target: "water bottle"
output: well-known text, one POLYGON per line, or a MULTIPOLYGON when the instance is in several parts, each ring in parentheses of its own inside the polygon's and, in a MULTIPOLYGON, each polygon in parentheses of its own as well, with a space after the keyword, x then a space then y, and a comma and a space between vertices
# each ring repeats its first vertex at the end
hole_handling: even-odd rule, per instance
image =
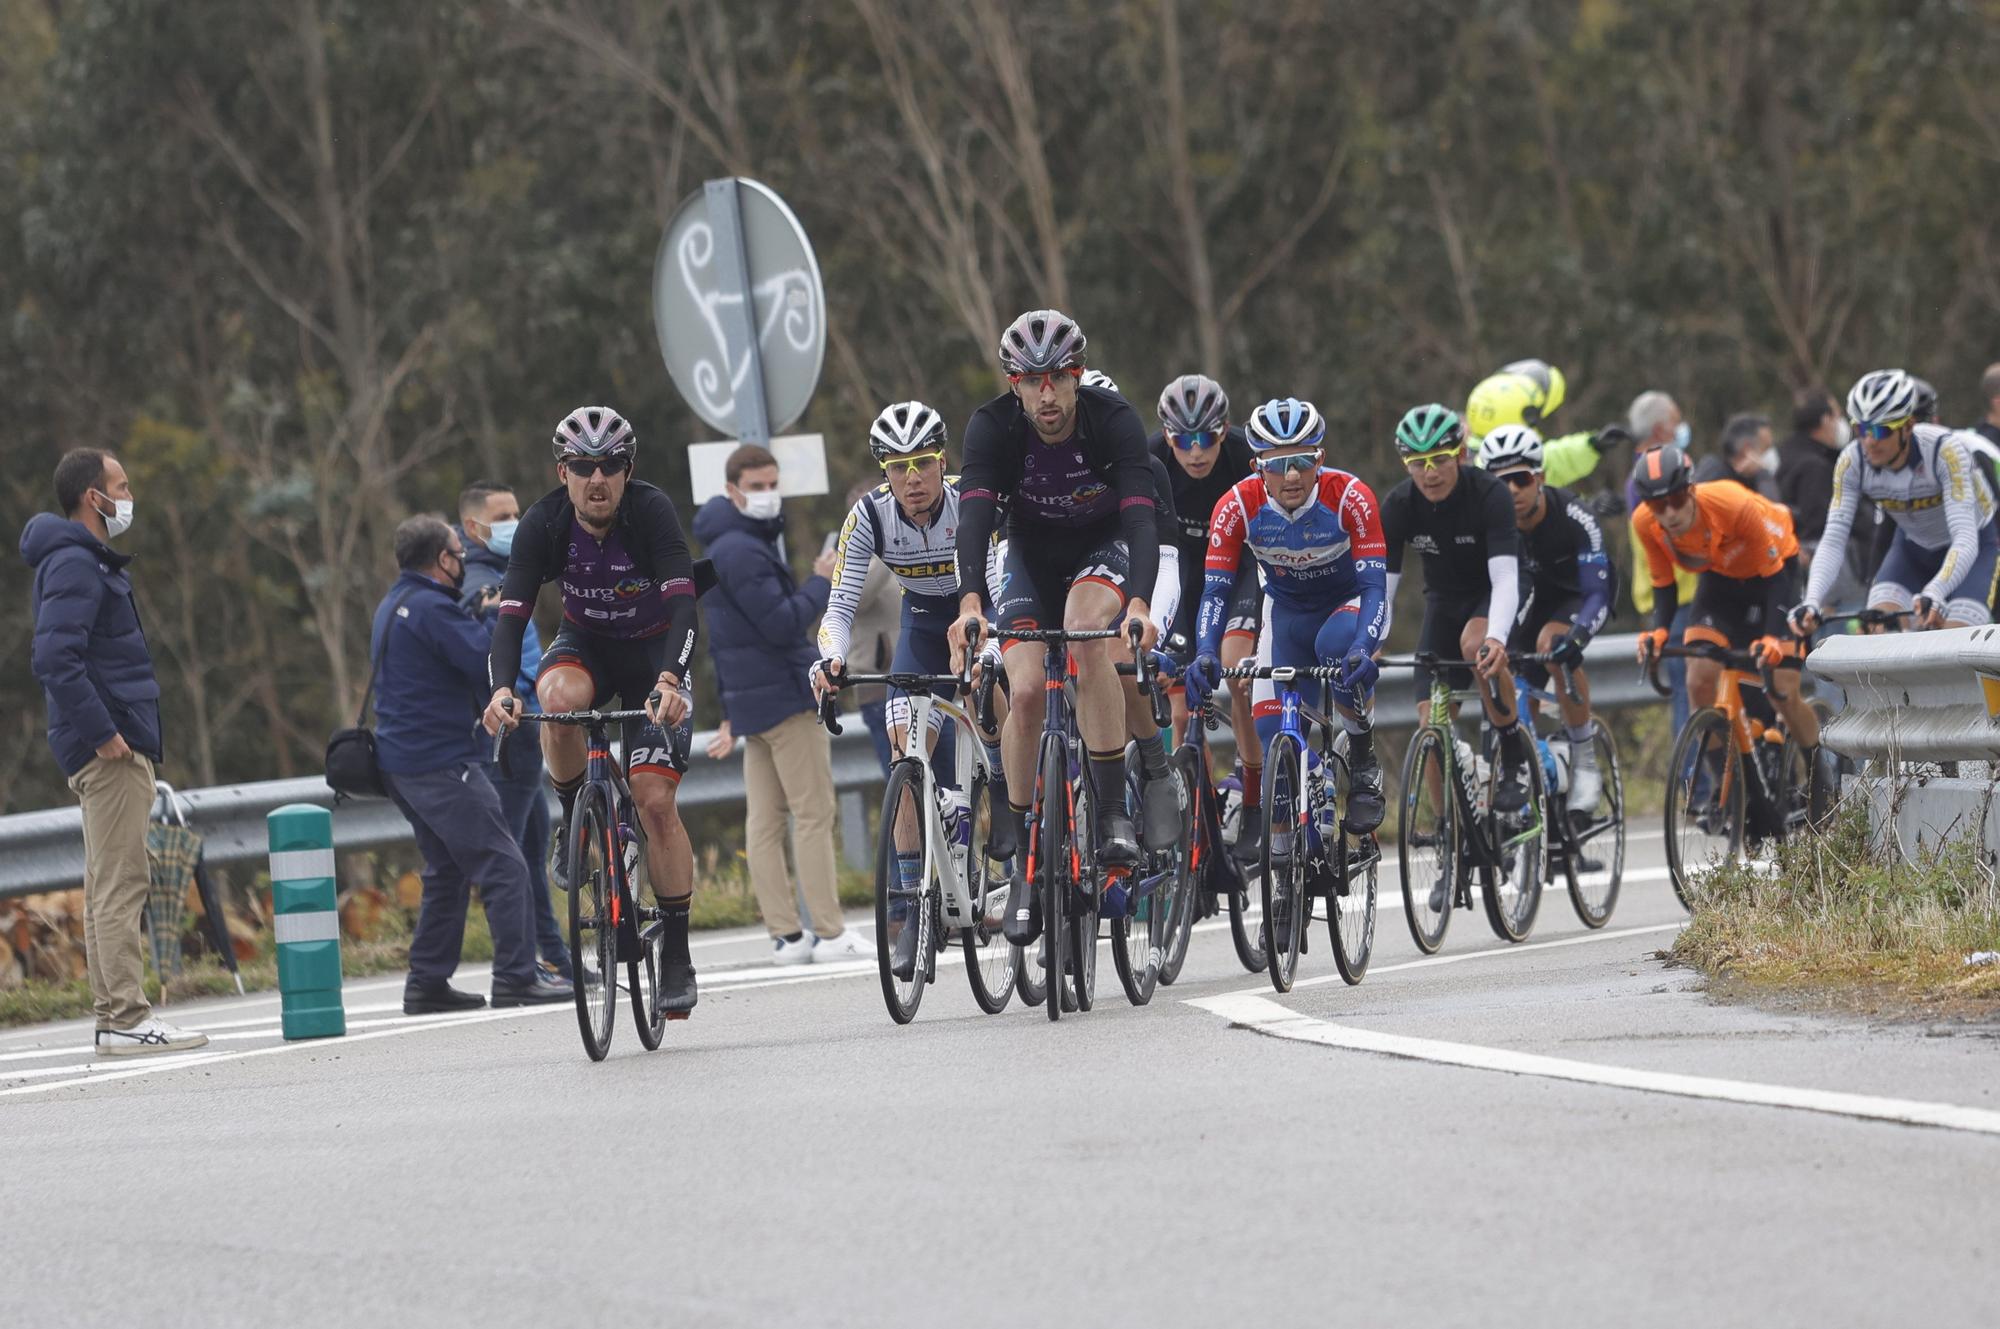
POLYGON ((637 838, 629 826, 620 822, 618 829, 618 835, 622 848, 623 865, 627 883, 631 890, 636 893, 638 888, 639 855, 637 838))
POLYGON ((961 875, 965 872, 968 860, 972 826, 968 796, 962 789, 941 789, 939 791, 939 802, 945 837, 961 875))
POLYGON ((1311 829, 1311 842, 1314 850, 1337 843, 1339 834, 1338 793, 1335 769, 1321 760, 1318 752, 1308 748, 1307 779, 1309 788, 1317 787, 1317 814, 1311 829))
POLYGON ((1569 747, 1567 743, 1552 743, 1547 739, 1538 740, 1541 747, 1545 778, 1549 791, 1557 797, 1564 795, 1568 788, 1569 747))
POLYGON ((1242 791, 1240 782, 1232 775, 1216 784, 1216 792, 1220 800, 1220 812, 1219 817, 1222 844, 1233 847, 1238 841, 1241 827, 1242 805, 1242 791))
POLYGON ((1483 812, 1488 772, 1486 763, 1482 757, 1475 753, 1470 744, 1461 738, 1453 738, 1456 761, 1468 803, 1483 812))

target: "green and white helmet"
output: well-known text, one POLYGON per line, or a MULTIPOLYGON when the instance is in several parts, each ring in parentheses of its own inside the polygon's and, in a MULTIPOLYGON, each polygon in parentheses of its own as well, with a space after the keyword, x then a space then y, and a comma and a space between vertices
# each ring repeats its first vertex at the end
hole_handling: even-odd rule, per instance
POLYGON ((1442 404, 1431 403, 1412 408, 1401 419, 1395 429, 1395 442, 1398 452, 1405 456, 1420 456, 1453 450, 1463 445, 1466 436, 1463 423, 1456 413, 1442 404))

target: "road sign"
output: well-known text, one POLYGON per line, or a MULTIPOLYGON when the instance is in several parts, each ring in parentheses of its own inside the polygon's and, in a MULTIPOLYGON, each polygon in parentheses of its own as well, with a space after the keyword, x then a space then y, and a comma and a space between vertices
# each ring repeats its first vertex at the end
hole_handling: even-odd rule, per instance
POLYGON ((703 420, 728 438, 761 443, 799 419, 816 387, 824 359, 826 327, 824 290, 813 249, 796 216, 772 190, 755 180, 733 177, 709 181, 680 205, 666 228, 656 259, 653 293, 656 330, 667 367, 682 396, 703 420))
MULTIPOLYGON (((822 495, 830 492, 822 434, 815 434, 781 436, 771 439, 768 445, 780 467, 779 493, 785 498, 822 495)), ((690 444, 688 455, 692 500, 697 507, 716 495, 725 493, 727 457, 740 445, 734 441, 690 444)))

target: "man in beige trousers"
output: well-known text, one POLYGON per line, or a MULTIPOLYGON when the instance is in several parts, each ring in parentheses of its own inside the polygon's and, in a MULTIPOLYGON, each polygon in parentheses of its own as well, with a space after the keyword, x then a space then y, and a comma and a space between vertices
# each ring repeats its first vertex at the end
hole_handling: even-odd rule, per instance
POLYGON ((96 1023, 95 1050, 99 1056, 127 1056, 189 1049, 206 1045, 207 1036, 175 1028, 154 1016, 145 995, 141 919, 149 883, 146 837, 154 792, 154 765, 162 756, 159 690, 126 570, 131 556, 114 551, 109 542, 125 533, 133 520, 132 488, 119 461, 99 449, 75 449, 61 458, 54 475, 60 517, 43 512, 28 520, 20 541, 22 557, 34 571, 33 668, 46 693, 49 744, 83 810, 86 961, 96 1023))
POLYGON ((832 553, 823 551, 805 583, 797 583, 785 559, 778 462, 766 448, 745 443, 725 463, 726 492, 709 500, 696 515, 693 528, 714 566, 717 586, 701 602, 726 720, 710 755, 726 754, 736 736, 745 739, 746 850, 751 882, 779 964, 874 958, 873 946, 844 926, 837 896, 834 849, 835 800, 828 735, 819 725, 807 672, 818 656, 813 640, 814 621, 824 612, 831 587, 832 553), (785 866, 784 842, 789 817, 799 881, 796 892, 785 866), (799 918, 798 896, 803 895, 810 920, 799 918))

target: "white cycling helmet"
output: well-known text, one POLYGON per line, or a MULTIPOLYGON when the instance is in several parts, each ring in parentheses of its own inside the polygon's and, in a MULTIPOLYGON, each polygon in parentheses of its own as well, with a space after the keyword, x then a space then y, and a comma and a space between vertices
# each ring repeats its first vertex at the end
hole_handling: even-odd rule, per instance
POLYGON ((1918 407, 1918 391, 1914 380, 1902 369, 1871 371, 1855 383, 1848 395, 1846 405, 1849 418, 1854 424, 1895 425, 1912 419, 1918 407))
POLYGON ((557 425, 552 443, 556 459, 575 456, 599 458, 616 455, 633 456, 636 452, 636 437, 631 424, 609 407, 583 406, 572 411, 557 425))
POLYGON ((1526 468, 1538 474, 1544 467, 1544 442, 1535 430, 1524 424, 1507 424, 1496 427, 1483 438, 1478 461, 1480 466, 1490 472, 1526 468))
POLYGON ((944 420, 935 409, 922 402, 913 400, 890 405, 882 410, 871 425, 869 443, 871 453, 878 464, 886 464, 891 458, 943 450, 947 442, 947 428, 944 420))
POLYGON ((1080 386, 1098 388, 1123 396, 1117 384, 1106 374, 1096 369, 1086 369, 1080 380, 1080 386))

